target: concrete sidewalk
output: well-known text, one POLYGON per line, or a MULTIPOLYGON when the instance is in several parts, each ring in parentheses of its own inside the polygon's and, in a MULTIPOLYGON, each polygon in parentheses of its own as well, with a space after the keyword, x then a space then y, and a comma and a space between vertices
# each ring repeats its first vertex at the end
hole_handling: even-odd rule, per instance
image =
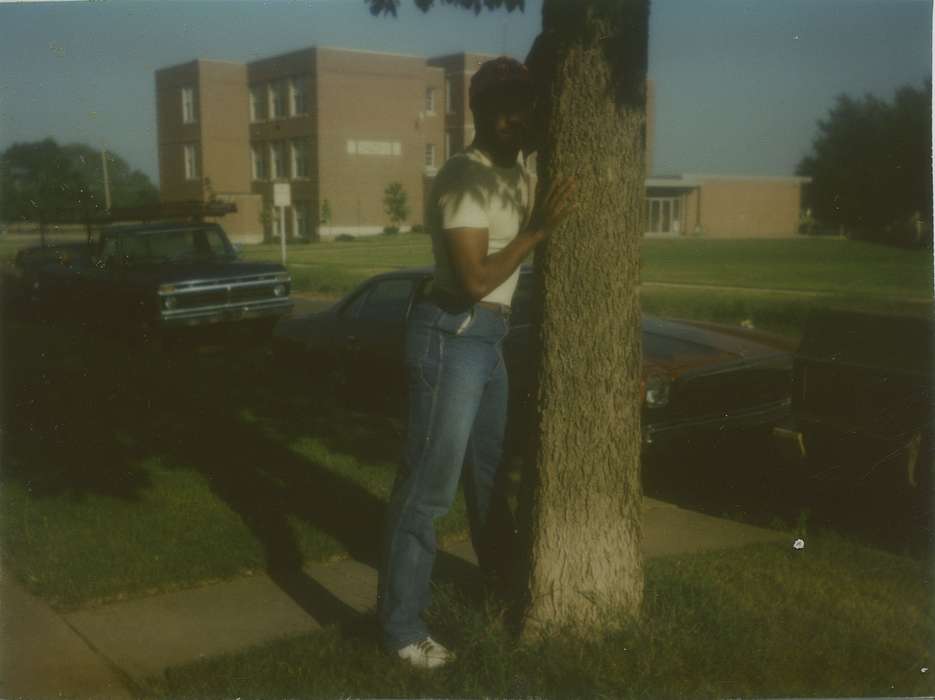
MULTIPOLYGON (((376 571, 363 563, 348 560, 326 565, 312 564, 288 581, 257 575, 214 585, 102 606, 59 615, 9 580, 3 579, 0 648, 3 653, 0 668, 0 698, 132 698, 134 686, 145 678, 163 673, 167 668, 242 649, 284 637, 312 632, 326 624, 373 609, 376 591, 376 571)), ((662 557, 781 540, 784 534, 697 513, 647 498, 644 505, 644 558, 662 557)), ((446 561, 457 563, 455 576, 476 574, 476 560, 469 542, 460 542, 446 548, 446 561)))

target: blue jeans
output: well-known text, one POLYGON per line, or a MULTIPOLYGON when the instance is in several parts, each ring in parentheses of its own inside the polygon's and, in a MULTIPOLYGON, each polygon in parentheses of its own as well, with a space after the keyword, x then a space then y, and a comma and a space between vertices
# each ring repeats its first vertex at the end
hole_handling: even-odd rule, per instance
MULTIPOLYGON (((434 520, 448 512, 455 497, 462 469, 472 540, 483 569, 494 556, 503 556, 487 530, 495 483, 502 456, 508 398, 508 380, 501 347, 509 329, 507 318, 492 310, 477 305, 463 312, 446 311, 426 300, 414 306, 407 329, 406 346, 409 398, 409 419, 406 452, 389 501, 378 591, 378 610, 386 647, 396 651, 429 635, 421 616, 430 603, 430 581, 436 550, 434 520)), ((495 507, 506 507, 504 497, 495 507)))

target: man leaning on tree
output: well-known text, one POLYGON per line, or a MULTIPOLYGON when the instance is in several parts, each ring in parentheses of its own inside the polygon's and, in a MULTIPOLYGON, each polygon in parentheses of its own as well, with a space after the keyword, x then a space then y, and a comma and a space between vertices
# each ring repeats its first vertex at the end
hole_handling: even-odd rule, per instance
POLYGON ((406 363, 408 375, 409 417, 405 457, 389 500, 378 591, 378 613, 386 647, 410 665, 431 669, 449 662, 454 655, 430 636, 422 616, 430 601, 431 575, 436 552, 434 520, 449 511, 463 470, 472 541, 483 572, 492 576, 510 549, 489 533, 495 482, 502 455, 507 411, 508 383, 501 347, 509 329, 510 307, 523 261, 569 212, 573 186, 567 181, 556 182, 532 211, 533 180, 522 163, 521 149, 527 147, 535 93, 524 65, 513 59, 503 57, 483 63, 470 82, 469 97, 477 134, 469 148, 449 159, 437 175, 428 206, 427 225, 432 236, 435 274, 430 290, 413 308, 406 333, 406 363))

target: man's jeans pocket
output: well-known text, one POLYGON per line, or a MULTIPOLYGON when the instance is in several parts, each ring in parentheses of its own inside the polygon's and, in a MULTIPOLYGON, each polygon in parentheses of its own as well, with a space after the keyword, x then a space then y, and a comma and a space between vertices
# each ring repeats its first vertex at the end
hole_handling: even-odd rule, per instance
POLYGON ((438 329, 450 334, 460 336, 467 332, 472 325, 476 317, 475 309, 473 307, 463 312, 457 313, 453 313, 443 312, 435 324, 438 329))

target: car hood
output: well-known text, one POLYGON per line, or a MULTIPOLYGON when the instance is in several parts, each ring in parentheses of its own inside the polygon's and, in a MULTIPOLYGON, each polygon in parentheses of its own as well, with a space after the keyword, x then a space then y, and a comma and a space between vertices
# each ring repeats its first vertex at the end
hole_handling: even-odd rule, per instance
POLYGON ((647 317, 642 321, 644 369, 676 373, 703 368, 708 366, 762 358, 786 353, 787 349, 782 347, 776 342, 766 342, 763 338, 741 328, 665 320, 647 317))
POLYGON ((317 338, 327 337, 332 331, 338 315, 333 308, 320 311, 287 317, 279 321, 274 328, 274 337, 282 340, 305 344, 317 338))
POLYGON ((142 264, 128 268, 128 275, 144 280, 161 283, 181 282, 191 280, 202 280, 221 279, 281 272, 286 272, 284 267, 276 263, 238 261, 233 260, 219 260, 215 261, 190 261, 167 263, 142 264))

